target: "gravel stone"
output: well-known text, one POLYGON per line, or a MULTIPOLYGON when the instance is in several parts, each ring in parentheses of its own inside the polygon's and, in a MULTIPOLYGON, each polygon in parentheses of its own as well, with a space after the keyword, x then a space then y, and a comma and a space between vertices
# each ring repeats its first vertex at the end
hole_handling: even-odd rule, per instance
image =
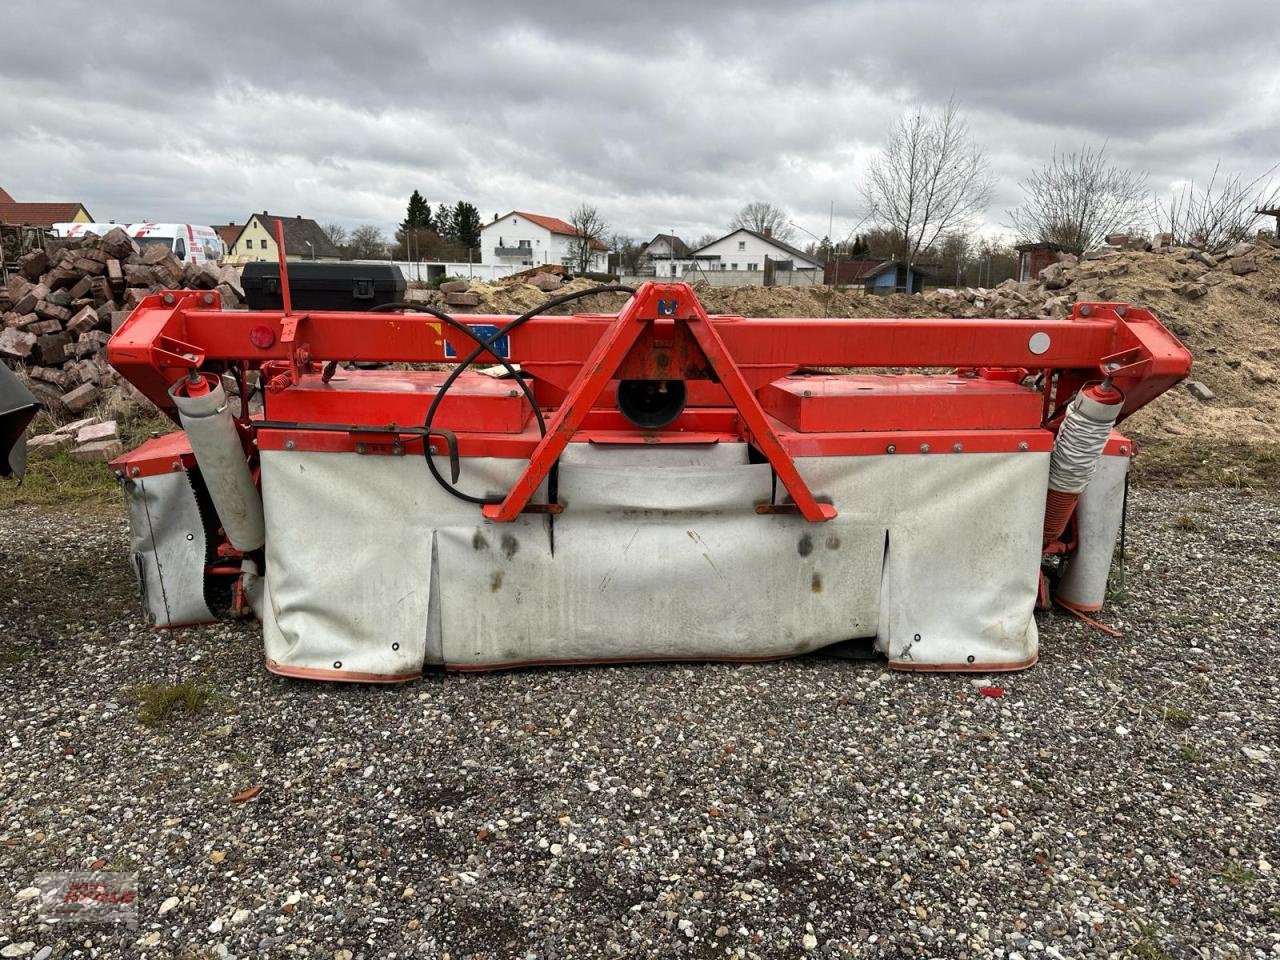
POLYGON ((788 957, 1280 957, 1278 845, 1280 503, 1273 497, 1139 488, 1130 506, 1127 581, 1101 619, 1124 633, 1116 640, 1063 613, 1040 613, 1041 663, 1025 673, 979 678, 1005 694, 984 696, 968 676, 889 673, 881 663, 813 657, 774 663, 649 665, 430 676, 405 687, 332 685, 277 678, 263 670, 259 625, 240 621, 163 632, 146 628, 137 609, 124 517, 20 508, 0 511, 0 744, 0 956, 52 947, 52 957, 272 957, 355 958, 788 957), (24 895, 39 873, 97 866, 138 874, 138 925, 41 925, 37 899, 24 895), (135 688, 188 679, 212 694, 203 711, 148 728, 139 719, 135 688))

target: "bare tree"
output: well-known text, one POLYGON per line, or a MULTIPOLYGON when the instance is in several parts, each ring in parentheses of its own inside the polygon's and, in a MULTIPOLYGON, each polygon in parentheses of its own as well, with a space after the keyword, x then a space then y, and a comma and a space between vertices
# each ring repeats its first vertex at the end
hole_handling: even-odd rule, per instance
POLYGON ((994 185, 984 153, 971 137, 954 100, 937 112, 926 112, 921 108, 896 123, 879 155, 869 165, 863 189, 873 220, 889 231, 895 231, 901 235, 901 247, 896 254, 909 261, 949 233, 967 231, 990 203, 994 185))
POLYGON ((790 218, 785 210, 771 203, 763 201, 754 201, 745 205, 731 221, 728 226, 728 230, 745 229, 767 235, 784 242, 789 241, 795 232, 790 223, 790 218))
POLYGON ((349 234, 346 228, 335 222, 330 222, 322 225, 321 229, 335 246, 341 248, 347 243, 349 234))
POLYGON ((1255 229, 1265 209, 1274 209, 1280 202, 1280 185, 1271 180, 1278 164, 1251 181, 1244 181, 1242 175, 1234 174, 1220 177, 1220 162, 1215 167, 1207 185, 1198 191, 1193 181, 1189 181, 1166 201, 1156 198, 1152 202, 1152 218, 1158 231, 1169 233, 1176 244, 1198 247, 1211 250, 1228 246, 1249 236, 1255 229))
POLYGON ((596 207, 583 203, 571 213, 569 221, 574 230, 574 237, 569 246, 571 262, 575 273, 584 273, 588 271, 593 253, 597 249, 605 249, 604 239, 608 232, 609 227, 599 213, 596 207))
POLYGON ((388 254, 388 241, 381 228, 375 225, 362 225, 352 231, 343 250, 344 256, 354 259, 385 259, 388 254))
POLYGON ((607 242, 611 252, 617 259, 617 270, 618 274, 635 275, 639 273, 645 249, 643 244, 628 236, 617 232, 612 232, 607 242))
POLYGON ((1051 161, 1020 182, 1024 197, 1022 205, 1009 212, 1010 224, 1024 240, 1056 243, 1067 251, 1078 254, 1101 245, 1108 234, 1134 228, 1146 220, 1147 190, 1146 172, 1127 169, 1110 162, 1105 155, 1105 146, 1094 149, 1086 146, 1077 152, 1059 154, 1055 151, 1051 161))
POLYGON ((719 235, 711 233, 704 233, 696 239, 690 246, 690 250, 698 250, 721 238, 719 235))

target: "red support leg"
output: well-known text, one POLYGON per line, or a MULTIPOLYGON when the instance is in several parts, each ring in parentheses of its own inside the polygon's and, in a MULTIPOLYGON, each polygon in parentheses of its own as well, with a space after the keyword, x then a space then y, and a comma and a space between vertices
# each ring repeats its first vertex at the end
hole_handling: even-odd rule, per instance
POLYGON ((694 303, 694 317, 686 321, 690 330, 712 366, 749 432, 749 438, 767 458, 801 513, 809 522, 823 522, 838 516, 834 505, 818 502, 799 473, 790 454, 784 447, 770 423, 755 393, 747 383, 701 305, 695 298, 694 303))
POLYGON ((482 513, 488 519, 501 522, 512 522, 518 517, 584 420, 644 328, 647 311, 644 307, 654 298, 640 295, 646 292, 643 287, 626 305, 614 323, 598 342, 575 378, 565 398, 548 424, 547 431, 532 454, 528 465, 501 504, 487 504, 482 507, 482 513))

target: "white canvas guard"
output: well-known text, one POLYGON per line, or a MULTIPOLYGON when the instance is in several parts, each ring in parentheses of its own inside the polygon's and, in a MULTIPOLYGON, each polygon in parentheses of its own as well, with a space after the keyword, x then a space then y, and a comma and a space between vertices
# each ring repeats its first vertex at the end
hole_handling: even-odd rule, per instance
POLYGON ((669 467, 657 471, 565 465, 561 472, 560 497, 567 510, 555 523, 555 555, 542 520, 517 525, 476 524, 437 530, 444 661, 458 667, 551 661, 645 659, 764 658, 811 652, 840 639, 874 633, 877 622, 885 530, 849 516, 815 528, 797 516, 757 516, 753 505, 769 500, 769 466, 669 467))
POLYGON ((186 471, 127 480, 122 484, 130 518, 131 557, 143 607, 149 622, 160 628, 211 622, 216 619, 206 603, 205 592, 206 534, 197 501, 186 471))
MULTIPOLYGON (((769 500, 772 474, 767 464, 746 465, 744 444, 717 444, 692 457, 690 448, 593 448, 579 443, 562 464, 553 556, 545 516, 529 514, 510 524, 484 522, 477 507, 450 496, 430 478, 420 458, 267 451, 262 455, 262 487, 268 534, 264 632, 271 668, 302 675, 357 674, 373 679, 410 678, 431 662, 464 668, 585 660, 790 656, 858 636, 872 636, 894 664, 909 668, 996 669, 1030 665, 1036 653, 1034 606, 1048 457, 1047 453, 803 458, 797 463, 816 494, 830 496, 842 514, 827 524, 811 524, 794 515, 756 515, 754 505, 769 500)), ((466 459, 461 484, 472 492, 505 491, 525 461, 466 459)))

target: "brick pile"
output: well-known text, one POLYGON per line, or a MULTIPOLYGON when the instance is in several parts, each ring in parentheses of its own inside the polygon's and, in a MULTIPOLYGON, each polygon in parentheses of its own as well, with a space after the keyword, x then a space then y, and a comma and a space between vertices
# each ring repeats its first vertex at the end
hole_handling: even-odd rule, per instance
POLYGON ((105 346, 111 335, 147 295, 169 289, 203 289, 219 291, 224 309, 237 307, 244 296, 234 268, 180 262, 169 249, 158 245, 140 246, 118 227, 101 237, 89 235, 81 239, 53 241, 21 258, 0 291, 0 360, 15 368, 35 397, 56 420, 79 416, 102 398, 103 392, 119 380, 106 361, 105 346))

